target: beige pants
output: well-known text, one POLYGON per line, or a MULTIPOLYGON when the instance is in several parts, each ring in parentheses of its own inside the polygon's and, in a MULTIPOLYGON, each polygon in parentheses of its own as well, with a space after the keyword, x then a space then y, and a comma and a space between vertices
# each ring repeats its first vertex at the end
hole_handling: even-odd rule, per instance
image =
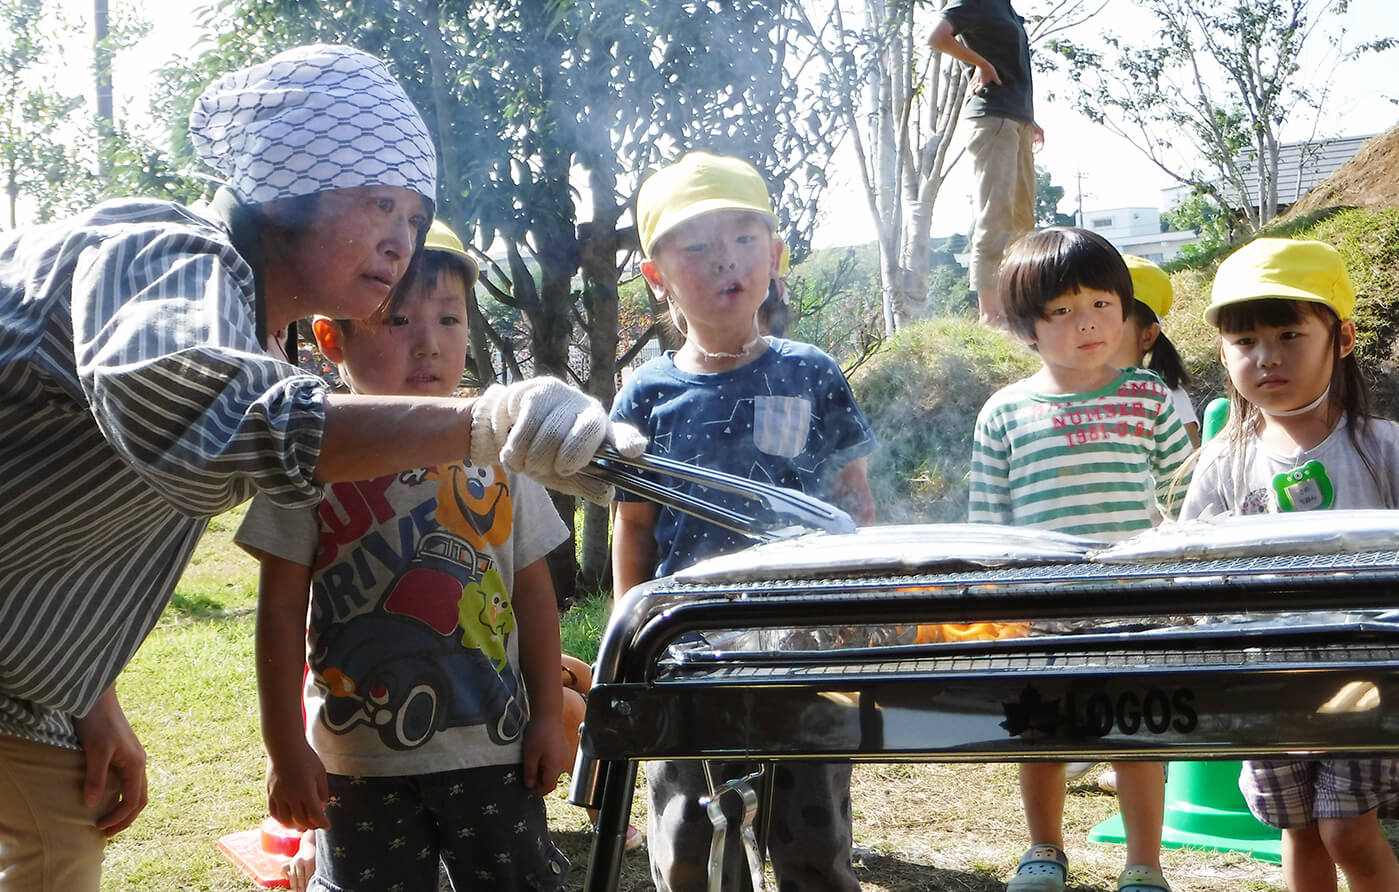
POLYGON ((106 838, 95 827, 96 816, 106 813, 115 803, 120 785, 115 774, 109 774, 109 787, 104 802, 96 808, 83 807, 81 796, 86 767, 83 753, 0 735, 0 892, 97 892, 106 838))
POLYGON ((971 133, 968 149, 972 161, 975 180, 976 215, 971 247, 970 274, 971 286, 977 292, 984 313, 989 310, 988 299, 994 301, 995 314, 999 315, 1001 304, 997 285, 1000 262, 1010 241, 1034 228, 1035 174, 1032 150, 1034 126, 1001 116, 970 119, 971 133))

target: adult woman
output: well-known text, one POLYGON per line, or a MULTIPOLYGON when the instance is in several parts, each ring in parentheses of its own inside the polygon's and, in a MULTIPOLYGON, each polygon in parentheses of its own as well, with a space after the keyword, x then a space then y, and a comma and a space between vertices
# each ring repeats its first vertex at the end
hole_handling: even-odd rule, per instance
POLYGON ((133 200, 106 203, 74 219, 0 239, 0 545, 0 892, 21 889, 97 889, 103 839, 127 826, 145 804, 144 754, 117 704, 113 683, 165 605, 208 517, 263 491, 287 506, 315 504, 323 483, 372 477, 463 457, 503 461, 560 488, 610 433, 602 407, 556 381, 538 380, 493 390, 479 400, 352 397, 328 394, 323 383, 263 351, 266 335, 309 313, 364 318, 393 296, 412 268, 432 214, 437 165, 431 139, 419 114, 380 61, 351 47, 301 47, 213 82, 190 113, 194 149, 228 184, 202 214, 169 202, 133 200))

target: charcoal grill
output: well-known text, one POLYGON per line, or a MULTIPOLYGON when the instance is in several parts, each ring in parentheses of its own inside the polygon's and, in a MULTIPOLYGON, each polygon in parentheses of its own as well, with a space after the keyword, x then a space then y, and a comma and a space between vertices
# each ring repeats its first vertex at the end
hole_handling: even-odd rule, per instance
POLYGON ((600 810, 585 890, 615 889, 639 760, 650 759, 918 761, 1219 760, 1321 754, 1363 756, 1399 753, 1399 627, 1386 612, 1399 605, 1399 536, 1385 534, 1388 512, 1332 512, 1325 527, 1366 526, 1363 551, 1105 563, 1101 544, 1045 535, 1038 550, 1024 530, 977 525, 871 528, 849 536, 820 535, 757 547, 639 587, 617 604, 602 640, 570 800, 600 810), (911 629, 920 624, 1026 620, 1036 629, 1094 628, 1008 640, 929 644, 885 643, 854 633, 848 646, 790 651, 763 646, 780 629, 856 628, 911 629))

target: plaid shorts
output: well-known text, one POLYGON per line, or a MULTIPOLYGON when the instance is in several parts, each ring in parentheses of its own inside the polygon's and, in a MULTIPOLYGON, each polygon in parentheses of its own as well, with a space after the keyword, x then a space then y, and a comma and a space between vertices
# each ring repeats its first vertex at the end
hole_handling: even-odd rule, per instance
POLYGON ((1320 819, 1356 817, 1370 812, 1399 797, 1399 759, 1363 759, 1359 760, 1244 761, 1240 776, 1240 788, 1252 814, 1267 825, 1283 829, 1293 829, 1312 826, 1320 819))

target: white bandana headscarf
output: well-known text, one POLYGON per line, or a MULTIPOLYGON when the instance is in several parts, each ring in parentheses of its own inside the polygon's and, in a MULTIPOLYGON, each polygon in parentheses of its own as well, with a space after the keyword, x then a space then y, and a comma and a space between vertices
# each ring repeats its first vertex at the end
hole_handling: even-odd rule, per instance
POLYGON ((418 111, 381 61, 368 53, 347 46, 311 45, 284 52, 263 63, 219 77, 198 97, 190 115, 190 136, 198 157, 219 172, 242 202, 253 204, 340 188, 373 185, 408 187, 435 203, 437 162, 432 140, 418 111))

